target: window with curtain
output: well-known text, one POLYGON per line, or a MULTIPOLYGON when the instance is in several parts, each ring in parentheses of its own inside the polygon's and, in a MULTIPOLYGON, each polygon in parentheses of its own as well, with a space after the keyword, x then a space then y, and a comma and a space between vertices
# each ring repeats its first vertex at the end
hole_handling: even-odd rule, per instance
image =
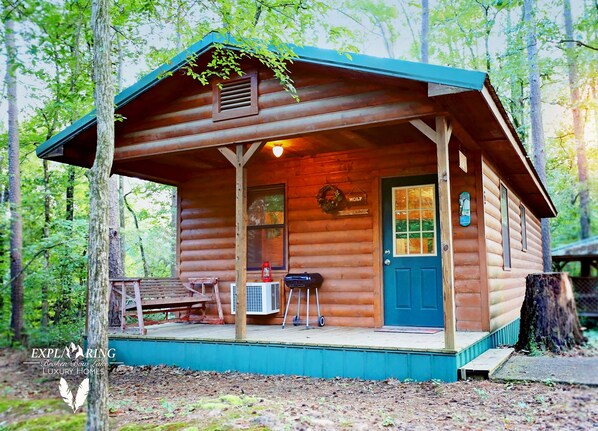
POLYGON ((527 250, 527 231, 526 214, 526 210, 525 208, 522 204, 520 207, 521 227, 522 248, 522 252, 527 250))
POLYGON ((510 237, 509 220, 509 204, 508 191, 506 187, 501 183, 500 190, 501 220, 502 230, 503 259, 505 269, 510 269, 511 267, 510 237))
POLYGON ((247 244, 247 270, 254 270, 261 269, 263 262, 268 261, 273 269, 286 269, 286 238, 285 215, 285 188, 283 184, 270 186, 249 188, 247 198, 248 211, 247 244))

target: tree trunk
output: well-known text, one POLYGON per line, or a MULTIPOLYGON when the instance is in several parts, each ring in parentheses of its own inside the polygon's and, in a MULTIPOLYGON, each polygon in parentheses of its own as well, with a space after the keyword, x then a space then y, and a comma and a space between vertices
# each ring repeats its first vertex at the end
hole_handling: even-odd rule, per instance
POLYGON ((16 64, 17 54, 14 25, 10 10, 4 8, 5 22, 6 68, 6 83, 8 103, 8 147, 9 181, 10 231, 10 266, 11 288, 11 326, 14 341, 19 342, 23 341, 23 287, 22 264, 22 230, 21 203, 20 154, 18 123, 16 64))
POLYGON ((118 192, 119 206, 119 220, 120 242, 120 250, 122 266, 122 276, 125 277, 126 275, 126 253, 125 236, 124 232, 125 228, 125 221, 124 188, 124 180, 122 176, 118 176, 119 186, 118 192))
MULTIPOLYGON (((48 161, 44 158, 43 162, 44 190, 44 214, 43 239, 47 241, 50 233, 51 211, 51 197, 49 181, 48 161)), ((49 319, 48 312, 48 304, 49 276, 42 282, 41 297, 41 327, 44 332, 47 328, 49 319)), ((43 252, 44 258, 44 270, 47 275, 50 269, 50 253, 48 248, 43 252)))
POLYGON ((75 167, 71 165, 67 165, 67 183, 65 193, 66 202, 65 215, 65 219, 72 222, 74 219, 74 199, 75 177, 75 167))
MULTIPOLYGON (((114 175, 109 179, 109 270, 109 278, 118 278, 123 277, 123 272, 124 262, 122 258, 120 239, 119 201, 119 180, 118 176, 114 175)), ((117 32, 116 38, 117 48, 117 91, 121 91, 123 75, 123 63, 122 46, 120 36, 117 32)))
POLYGON ((429 0, 421 0, 422 13, 421 32, 420 50, 421 58, 421 62, 428 63, 429 59, 429 21, 429 0))
POLYGON ((566 273, 545 273, 541 274, 529 274, 526 279, 526 294, 521 310, 521 319, 519 339, 516 347, 530 352, 545 351, 560 352, 582 344, 586 341, 582 333, 570 279, 566 273))
POLYGON ((109 213, 108 217, 109 235, 109 278, 119 278, 123 276, 123 263, 121 259, 120 232, 119 226, 120 224, 119 218, 118 179, 116 175, 113 175, 109 180, 109 213))
MULTIPOLYGON (((530 85, 530 109, 532 142, 533 146, 534 164, 536 170, 543 184, 546 185, 546 159, 541 107, 540 75, 539 70, 538 50, 535 21, 532 14, 535 7, 535 0, 524 0, 523 6, 524 10, 524 21, 527 31, 526 37, 528 65, 528 73, 530 85)), ((551 271, 551 249, 550 228, 549 219, 543 218, 541 222, 542 248, 543 254, 543 268, 545 272, 551 271)))
POLYGON ((588 182, 588 174, 586 146, 584 132, 584 119, 580 108, 581 102, 580 98, 578 68, 574 41, 574 35, 570 0, 564 0, 564 12, 566 36, 567 40, 566 50, 568 66, 568 73, 572 115, 576 147, 578 175, 578 181, 580 212, 580 218, 581 240, 590 237, 590 200, 588 182))
MULTIPOLYGON (((109 177, 114 155, 114 81, 111 64, 110 9, 113 3, 108 0, 92 0, 93 60, 93 66, 95 89, 94 93, 97 121, 97 143, 94 163, 89 173, 90 213, 88 271, 88 349, 106 352, 108 348, 108 309, 109 297, 108 252, 109 241, 108 220, 109 177)), ((93 367, 89 375, 90 388, 87 405, 88 410, 86 427, 87 431, 99 431, 108 430, 108 368, 107 357, 91 360, 87 367, 93 367)))
POLYGON ((132 208, 125 197, 128 195, 124 195, 123 198, 125 205, 127 209, 131 214, 133 218, 134 224, 136 230, 139 250, 143 265, 144 277, 149 277, 149 268, 145 254, 145 251, 143 243, 143 239, 140 231, 138 218, 135 212, 132 208))

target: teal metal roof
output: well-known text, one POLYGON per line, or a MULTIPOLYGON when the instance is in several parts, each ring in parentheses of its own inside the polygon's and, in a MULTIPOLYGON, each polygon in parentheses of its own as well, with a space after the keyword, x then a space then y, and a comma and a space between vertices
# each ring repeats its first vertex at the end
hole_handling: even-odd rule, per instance
MULTIPOLYGON (((457 87, 472 90, 481 91, 487 76, 486 73, 442 66, 376 57, 359 54, 350 54, 350 57, 333 50, 310 47, 291 46, 299 61, 314 64, 336 67, 351 70, 457 87)), ((211 33, 147 75, 136 83, 119 93, 115 98, 116 109, 123 106, 158 83, 162 77, 168 76, 182 68, 190 58, 200 56, 211 49, 216 44, 222 44, 236 50, 237 43, 231 37, 224 37, 217 33, 211 33)), ((36 148, 37 157, 42 157, 57 147, 67 142, 83 131, 96 124, 95 110, 78 120, 36 148)))

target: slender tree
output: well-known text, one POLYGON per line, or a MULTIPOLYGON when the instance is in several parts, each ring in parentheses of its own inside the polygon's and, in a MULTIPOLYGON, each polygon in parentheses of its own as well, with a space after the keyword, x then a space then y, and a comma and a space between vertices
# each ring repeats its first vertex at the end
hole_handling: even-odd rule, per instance
POLYGON ((588 182, 588 174, 586 145, 584 133, 584 118, 581 111, 581 101, 579 85, 579 77, 577 59, 570 0, 563 0, 566 37, 566 52, 568 67, 568 75, 571 105, 571 110, 573 118, 573 126, 576 145, 580 215, 581 240, 590 237, 590 200, 588 182))
MULTIPOLYGON (((118 278, 123 276, 124 259, 123 258, 121 244, 121 235, 119 214, 120 212, 119 203, 120 205, 119 194, 120 190, 119 186, 120 182, 117 175, 113 175, 109 180, 109 273, 109 278, 118 278)), ((117 77, 116 75, 117 89, 120 93, 122 89, 123 81, 123 70, 124 62, 123 49, 121 39, 121 34, 116 34, 117 56, 117 77)))
POLYGON ((8 108, 8 147, 9 181, 10 231, 10 266, 11 288, 11 326, 14 341, 21 342, 23 338, 24 321, 23 316, 23 296, 22 253, 22 226, 21 205, 20 150, 18 120, 17 93, 17 54, 14 17, 16 13, 16 6, 9 2, 3 0, 3 18, 5 30, 6 62, 6 74, 5 81, 7 90, 8 108))
POLYGON ((429 45, 429 0, 421 0, 422 15, 421 30, 420 53, 421 62, 428 63, 429 59, 428 57, 429 45))
MULTIPOLYGON (((108 229, 108 205, 109 187, 108 183, 114 155, 114 82, 111 59, 111 23, 110 10, 113 3, 109 0, 92 0, 92 16, 91 23, 93 35, 93 75, 95 87, 94 95, 97 123, 97 136, 95 160, 91 169, 88 173, 90 192, 90 211, 88 261, 88 348, 106 351, 108 347, 108 310, 109 294, 108 249, 109 240, 108 229)), ((88 398, 87 431, 108 430, 108 369, 107 358, 98 358, 88 364, 92 369, 89 375, 90 390, 88 398)))
MULTIPOLYGON (((523 17, 526 28, 526 36, 528 67, 528 71, 530 90, 530 109, 531 127, 534 161, 534 165, 543 184, 546 185, 546 156, 542 118, 540 80, 538 50, 538 46, 534 13, 535 6, 535 0, 524 0, 523 5, 523 17)), ((550 228, 549 219, 545 218, 541 220, 542 239, 543 261, 544 272, 551 271, 551 249, 550 228)))
POLYGON ((113 175, 109 180, 109 235, 109 278, 118 278, 123 276, 123 263, 121 259, 120 232, 119 205, 119 183, 117 175, 113 175))
POLYGON ((139 248, 140 256, 142 261, 144 277, 149 277, 150 273, 148 262, 146 257, 144 245, 138 218, 136 213, 128 202, 127 197, 130 192, 123 196, 123 200, 125 205, 127 209, 130 213, 133 218, 135 228, 137 235, 137 243, 139 248))

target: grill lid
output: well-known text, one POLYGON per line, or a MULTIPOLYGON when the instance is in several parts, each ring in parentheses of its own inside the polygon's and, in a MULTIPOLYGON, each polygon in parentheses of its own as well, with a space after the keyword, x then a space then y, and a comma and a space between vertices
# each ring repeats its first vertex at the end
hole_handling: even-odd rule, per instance
POLYGON ((306 273, 290 273, 285 276, 284 279, 285 284, 290 288, 320 288, 323 282, 323 277, 318 273, 306 273))

